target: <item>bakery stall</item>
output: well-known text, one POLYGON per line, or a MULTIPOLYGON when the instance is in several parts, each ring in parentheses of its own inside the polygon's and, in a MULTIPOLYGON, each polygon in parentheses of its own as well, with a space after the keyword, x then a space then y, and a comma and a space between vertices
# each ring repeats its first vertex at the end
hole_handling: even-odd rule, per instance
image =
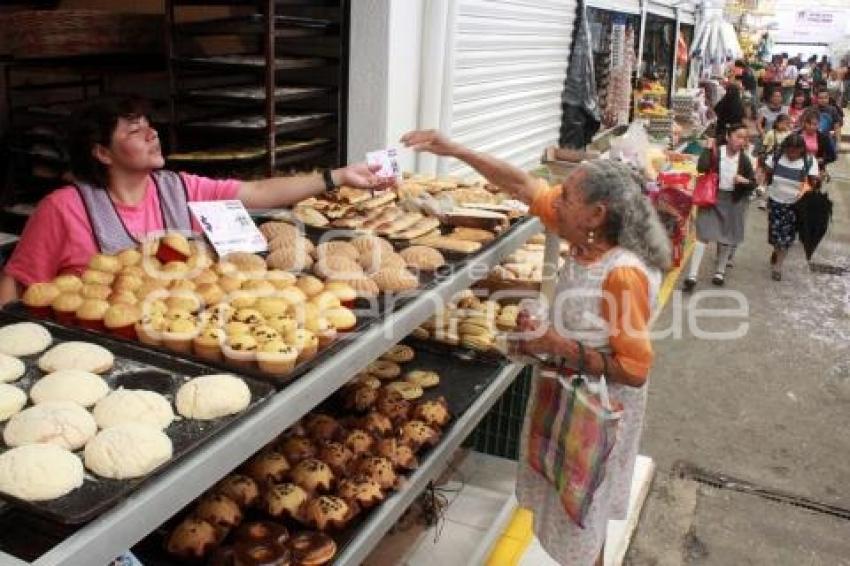
POLYGON ((514 326, 518 308, 469 289, 506 258, 514 270, 539 248, 540 223, 513 202, 489 193, 480 183, 411 175, 396 192, 374 196, 365 191, 341 190, 335 198, 308 199, 290 210, 264 211, 256 220, 270 250, 266 256, 236 252, 217 259, 202 245, 172 233, 115 256, 97 255, 81 277, 65 276, 29 288, 20 302, 0 311, 0 351, 22 363, 10 386, 22 392, 6 423, 0 457, 0 525, 0 556, 4 564, 105 564, 129 548, 144 564, 232 563, 234 552, 245 558, 259 545, 278 558, 290 554, 312 563, 359 564, 432 480, 445 471, 453 454, 523 369, 499 355, 499 335, 514 326), (8 456, 42 434, 26 427, 26 420, 74 394, 77 432, 50 457, 69 470, 58 486, 46 480, 38 489, 9 480, 2 469, 31 465, 8 456), (118 395, 160 398, 158 410, 142 411, 158 425, 140 432, 125 422, 130 411, 118 395), (46 387, 43 375, 67 369, 81 370, 85 386, 46 387), (398 198, 421 203, 431 196, 454 205, 435 218, 424 206, 416 211, 399 207, 398 198), (139 277, 142 264, 160 271, 164 284, 139 277), (134 307, 142 299, 149 307, 144 314, 134 307), (532 238, 536 248, 517 251, 532 238), (202 303, 220 305, 217 309, 201 310, 202 303), (83 454, 86 473, 73 453, 83 454))

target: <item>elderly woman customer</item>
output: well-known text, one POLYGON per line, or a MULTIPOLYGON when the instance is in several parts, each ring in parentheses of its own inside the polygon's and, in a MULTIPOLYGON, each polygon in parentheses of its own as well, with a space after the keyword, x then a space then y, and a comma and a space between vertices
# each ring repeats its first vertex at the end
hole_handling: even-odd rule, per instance
POLYGON ((692 255, 688 275, 684 283, 684 291, 691 291, 696 286, 701 263, 708 243, 717 242, 717 252, 715 268, 712 283, 719 286, 724 285, 726 270, 737 246, 743 241, 745 234, 745 223, 749 200, 749 195, 756 189, 755 170, 745 150, 747 143, 748 128, 741 124, 731 124, 728 129, 727 141, 722 144, 710 143, 710 147, 704 150, 697 164, 698 171, 702 174, 711 170, 718 172, 719 182, 716 202, 713 206, 701 207, 698 212, 696 222, 696 242, 692 255))
MULTIPOLYGON (((558 276, 556 302, 545 330, 532 337, 519 337, 520 352, 557 357, 573 368, 583 367, 591 377, 606 373, 611 396, 625 406, 616 442, 606 465, 605 477, 595 494, 583 528, 576 525, 565 512, 555 487, 529 464, 527 457, 521 457, 517 488, 519 503, 534 510, 534 531, 546 551, 560 563, 585 566, 601 561, 608 519, 624 519, 627 508, 631 477, 638 448, 646 401, 648 376, 654 359, 649 336, 649 325, 656 303, 662 272, 670 263, 670 242, 651 204, 642 193, 639 181, 627 166, 613 161, 596 160, 579 165, 559 187, 551 188, 522 171, 491 156, 465 148, 432 130, 407 133, 401 140, 416 150, 457 158, 469 164, 491 182, 529 204, 532 213, 540 217, 546 227, 570 243, 572 254, 558 276)), ((523 454, 528 455, 528 414, 523 435, 523 454)))

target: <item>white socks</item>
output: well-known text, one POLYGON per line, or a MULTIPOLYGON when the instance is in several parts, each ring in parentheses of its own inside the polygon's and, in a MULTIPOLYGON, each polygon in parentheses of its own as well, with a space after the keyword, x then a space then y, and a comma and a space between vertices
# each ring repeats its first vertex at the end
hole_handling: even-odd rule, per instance
POLYGON ((690 266, 688 276, 688 278, 696 280, 698 277, 699 270, 705 251, 706 246, 703 242, 697 241, 694 246, 690 262, 690 266))

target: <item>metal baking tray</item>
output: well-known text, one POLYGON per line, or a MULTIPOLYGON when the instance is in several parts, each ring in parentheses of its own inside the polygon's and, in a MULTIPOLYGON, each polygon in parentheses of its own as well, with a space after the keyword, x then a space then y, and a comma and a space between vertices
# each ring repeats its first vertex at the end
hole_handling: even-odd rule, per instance
MULTIPOLYGON (((75 525, 90 521, 130 495, 152 477, 178 463, 182 457, 196 449, 209 439, 246 415, 272 395, 274 389, 271 385, 249 378, 243 378, 251 392, 251 404, 243 412, 209 421, 205 421, 177 418, 165 431, 173 443, 173 456, 171 460, 146 477, 129 480, 114 480, 97 477, 87 472, 82 486, 61 498, 39 502, 27 502, 2 494, 0 496, 24 510, 62 524, 75 525)), ((53 345, 74 340, 81 340, 101 345, 111 351, 116 359, 112 369, 102 376, 111 388, 146 389, 161 393, 173 403, 177 389, 190 378, 217 372, 208 366, 130 346, 98 335, 79 332, 54 325, 45 325, 53 336, 53 345)), ((36 365, 40 354, 20 358, 27 366, 26 374, 13 384, 28 392, 33 384, 44 374, 36 365)), ((21 322, 20 318, 0 310, 0 326, 21 322)), ((0 443, 0 452, 9 448, 0 443)))
MULTIPOLYGON (((422 399, 430 399, 444 396, 454 419, 443 430, 444 436, 449 434, 456 418, 464 414, 507 364, 480 362, 471 362, 448 357, 441 353, 417 349, 415 359, 402 365, 404 371, 419 369, 437 371, 441 378, 438 386, 425 391, 422 399)), ((187 563, 169 555, 164 551, 166 537, 170 531, 193 507, 194 503, 140 542, 132 551, 146 566, 175 566, 187 563)), ((337 556, 342 555, 348 545, 353 543, 359 532, 369 520, 379 506, 372 510, 362 512, 343 530, 330 533, 337 544, 337 556)), ((333 396, 314 411, 340 415, 338 401, 333 396)), ((244 521, 269 520, 267 516, 255 511, 249 511, 244 521)), ((294 522, 280 521, 292 532, 304 531, 304 527, 294 522)), ((426 465, 431 449, 419 453, 419 459, 422 465, 426 465)), ((391 492, 381 505, 393 505, 393 498, 391 492)))

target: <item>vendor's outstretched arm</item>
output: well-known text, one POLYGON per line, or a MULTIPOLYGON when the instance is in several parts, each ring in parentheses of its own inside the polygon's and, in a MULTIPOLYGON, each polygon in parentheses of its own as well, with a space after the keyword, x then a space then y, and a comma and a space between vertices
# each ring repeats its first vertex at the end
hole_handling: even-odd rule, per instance
POLYGON ((8 275, 4 274, 0 274, 0 307, 17 299, 19 295, 19 286, 15 279, 8 275))
MULTIPOLYGON (((239 200, 243 202, 247 208, 270 208, 293 205, 300 201, 325 192, 325 183, 321 174, 316 173, 308 175, 285 177, 277 177, 260 180, 242 182, 238 195, 239 200)), ((370 166, 363 164, 354 164, 346 167, 334 169, 331 173, 335 186, 345 185, 357 188, 378 190, 387 186, 387 182, 378 178, 374 173, 380 169, 380 165, 370 166)))
POLYGON ((410 131, 400 139, 406 145, 417 151, 426 151, 436 155, 453 157, 465 162, 487 179, 491 183, 506 191, 514 197, 529 204, 533 202, 536 191, 540 185, 539 181, 527 173, 502 160, 484 153, 474 151, 450 140, 435 130, 410 131))

